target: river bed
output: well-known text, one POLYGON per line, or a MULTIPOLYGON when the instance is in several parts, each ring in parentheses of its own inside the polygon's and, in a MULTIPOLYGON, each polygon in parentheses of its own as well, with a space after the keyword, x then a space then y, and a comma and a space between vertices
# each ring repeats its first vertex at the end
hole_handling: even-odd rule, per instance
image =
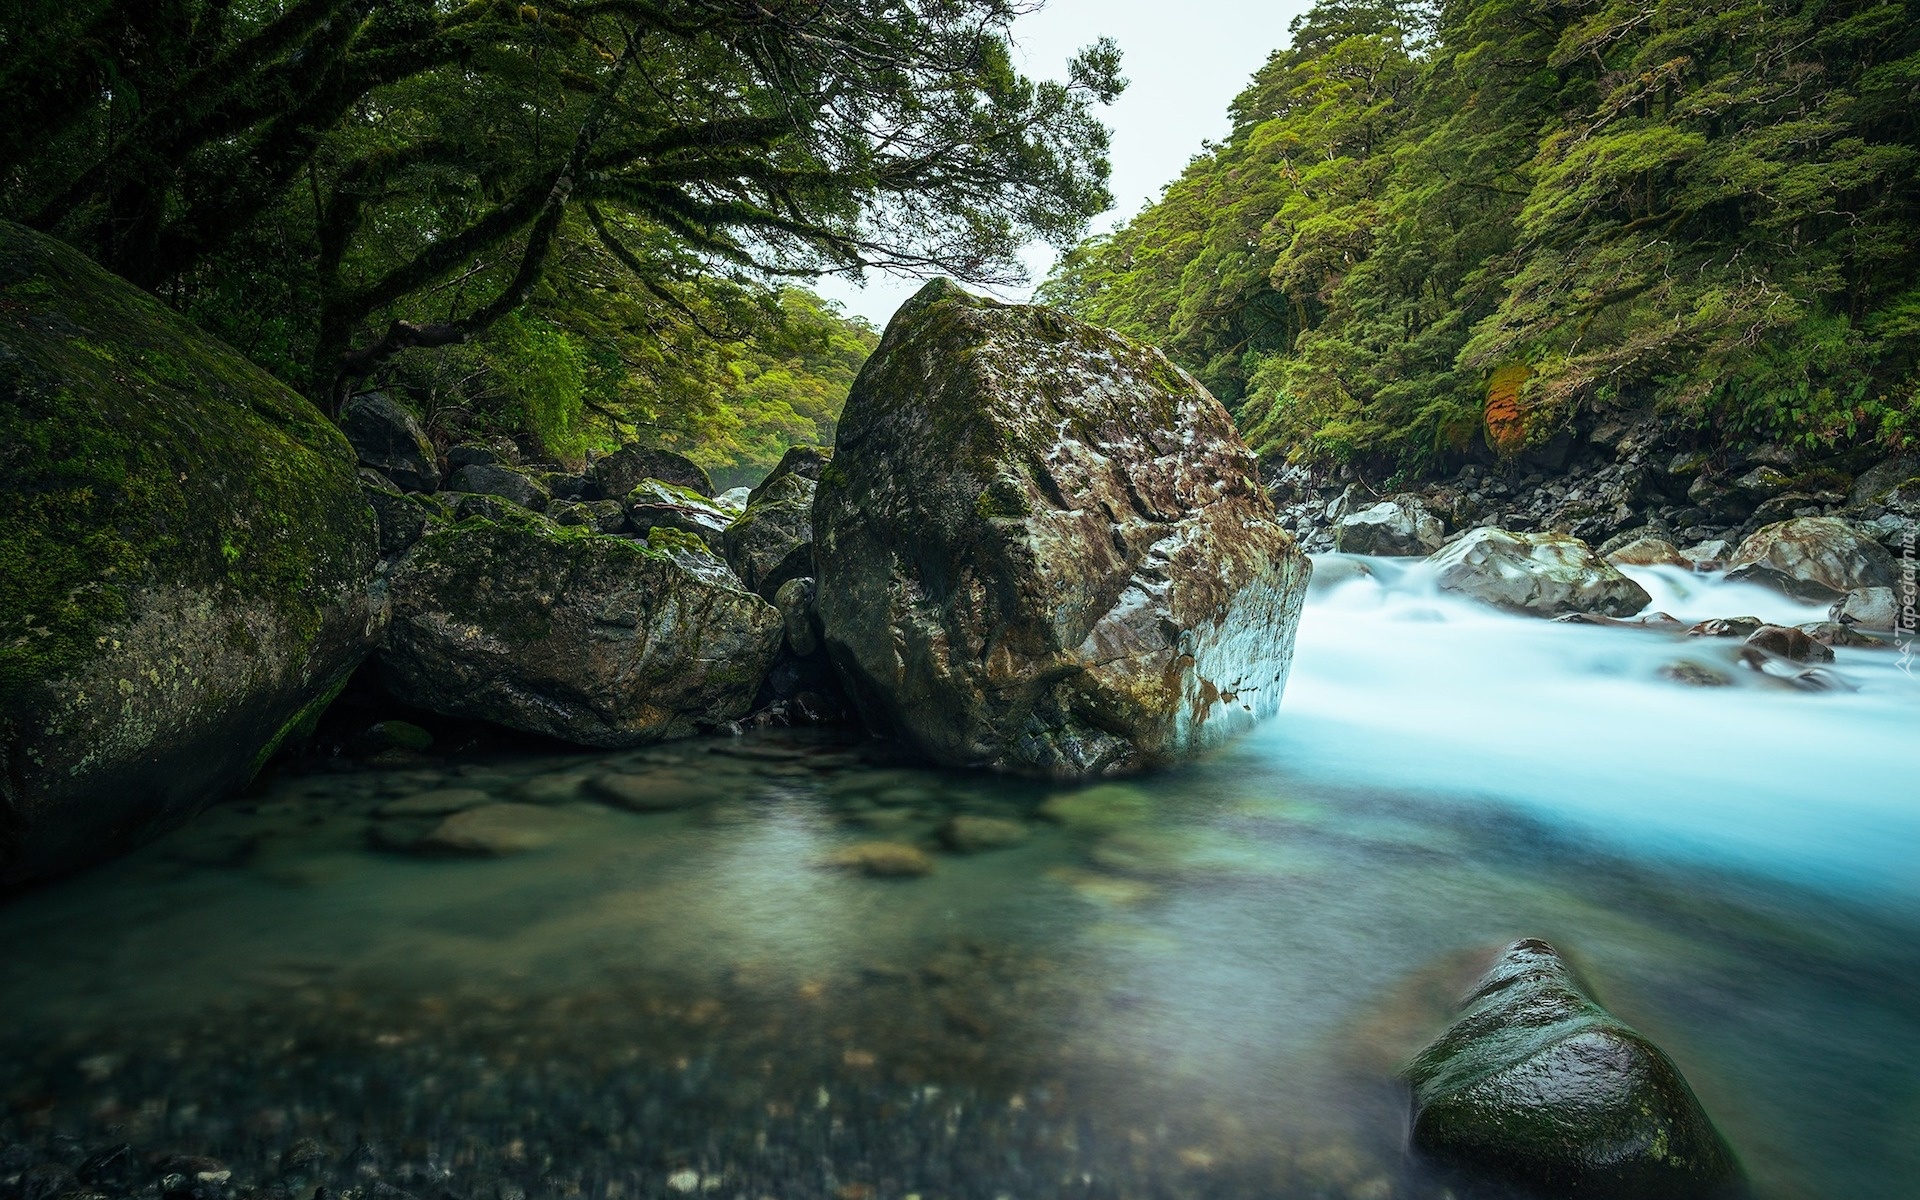
MULTIPOLYGON (((281 775, 132 856, 0 904, 0 1176, 105 1192, 385 1196, 928 1200, 950 1197, 1495 1197, 1498 1189, 1434 1175, 1404 1154, 1406 1099, 1394 1069, 1444 1026, 1460 993, 1508 939, 1545 936, 1581 967, 1605 1003, 1668 1050, 1737 1151, 1760 1197, 1911 1197, 1920 1167, 1920 816, 1911 767, 1920 691, 1891 651, 1842 648, 1832 670, 1852 690, 1800 693, 1733 664, 1732 643, 1505 616, 1432 591, 1416 564, 1325 560, 1307 611, 1281 717, 1249 738, 1176 772, 1082 789, 919 769, 880 744, 802 731, 704 739, 621 754, 502 754, 395 768, 281 775), (375 810, 451 787, 533 807, 531 848, 494 858, 397 851, 426 821, 375 810), (834 863, 870 841, 914 844, 930 856, 931 874, 881 879, 834 863), (643 778, 674 810, 640 813, 597 802, 606 775, 643 778), (948 846, 954 817, 988 818, 1014 845, 959 854, 948 846), (1685 688, 1660 673, 1682 657, 1726 673, 1730 687, 1685 688)), ((1823 615, 1772 593, 1664 569, 1633 572, 1675 617, 1823 615)))

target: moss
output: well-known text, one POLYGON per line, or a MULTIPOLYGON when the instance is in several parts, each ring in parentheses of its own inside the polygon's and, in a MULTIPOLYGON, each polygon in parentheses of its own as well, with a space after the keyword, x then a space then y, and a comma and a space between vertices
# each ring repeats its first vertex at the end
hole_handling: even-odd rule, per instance
POLYGON ((306 401, 183 319, 56 241, 0 222, 0 469, 11 514, 0 534, 0 717, 29 710, 41 685, 79 670, 129 614, 142 587, 161 582, 266 601, 304 645, 321 629, 326 586, 361 574, 374 534, 370 510, 339 499, 355 492, 353 457, 340 433, 306 401))
POLYGON ((650 548, 664 552, 673 550, 709 554, 711 550, 703 539, 687 531, 656 525, 648 531, 646 543, 650 548))
POLYGON ((975 514, 984 519, 1011 518, 1024 518, 1032 513, 1022 489, 1005 478, 997 478, 982 490, 975 504, 975 514))
POLYGON ((248 778, 256 776, 287 741, 303 741, 312 735, 320 719, 349 682, 352 671, 341 673, 319 694, 293 714, 262 747, 255 756, 247 772, 248 778))

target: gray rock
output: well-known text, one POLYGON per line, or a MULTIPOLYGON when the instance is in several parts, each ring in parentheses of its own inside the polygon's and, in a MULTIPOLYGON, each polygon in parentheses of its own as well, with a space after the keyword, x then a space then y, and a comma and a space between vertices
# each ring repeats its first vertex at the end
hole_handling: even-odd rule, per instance
POLYGON ((1677 660, 1663 666, 1659 671, 1662 677, 1672 682, 1693 687, 1718 687, 1729 686, 1732 682, 1731 677, 1715 668, 1690 660, 1677 660))
POLYGON ((618 500, 590 500, 586 501, 555 501, 548 510, 550 518, 562 526, 578 526, 600 534, 619 534, 629 529, 625 506, 618 500))
POLYGON ((735 515, 744 512, 753 489, 746 486, 740 486, 722 492, 714 498, 715 505, 735 515))
POLYGON ((815 575, 812 514, 817 483, 796 472, 771 479, 756 491, 746 510, 725 529, 724 550, 727 560, 746 585, 760 595, 771 598, 788 580, 815 575))
POLYGON ((810 577, 788 580, 777 590, 773 602, 781 613, 787 646, 796 655, 803 657, 814 655, 820 648, 818 618, 816 608, 816 581, 810 577))
POLYGON ((1659 537, 1643 536, 1626 543, 1606 555, 1606 560, 1616 565, 1645 566, 1668 565, 1688 567, 1692 565, 1670 541, 1659 537))
POLYGON ((744 716, 779 644, 782 624, 775 608, 743 590, 716 560, 708 570, 629 539, 593 535, 523 514, 505 521, 470 520, 425 538, 392 574, 393 620, 379 658, 388 687, 402 700, 447 715, 478 718, 587 745, 620 747, 682 736, 744 716))
POLYGON ((448 816, 416 843, 414 849, 497 856, 540 849, 556 841, 579 821, 572 815, 550 807, 515 803, 494 803, 465 809, 448 816))
POLYGON ((518 447, 508 438, 497 438, 483 442, 459 444, 449 448, 446 459, 449 470, 453 471, 467 465, 488 465, 515 466, 519 464, 520 458, 518 447))
POLYGON ((1881 586, 1853 589, 1832 605, 1829 614, 1832 621, 1873 631, 1891 632, 1898 626, 1901 606, 1894 588, 1881 586))
POLYGON ((661 480, 649 479, 639 483, 623 498, 628 521, 634 533, 644 536, 656 528, 679 530, 699 538, 717 553, 723 553, 725 533, 735 516, 696 492, 661 480))
POLYGON ((1743 644, 1746 648, 1760 651, 1793 662, 1832 662, 1835 657, 1830 647, 1817 640, 1800 628, 1771 625, 1763 625, 1746 637, 1743 644))
POLYGON ((1643 588, 1593 553, 1583 541, 1561 533, 1518 533, 1492 528, 1477 530, 1429 559, 1440 589, 1456 591, 1508 611, 1539 616, 1586 612, 1624 618, 1640 611, 1652 601, 1643 588))
POLYGON ((1220 403, 1156 351, 1040 307, 1000 305, 936 280, 899 311, 853 388, 814 509, 819 611, 827 649, 870 726, 895 732, 938 761, 1069 777, 1139 770, 1218 743, 1277 711, 1311 565, 1277 521, 1248 454, 1220 403))
POLYGON ((1770 524, 1745 539, 1728 563, 1728 579, 1760 582, 1807 601, 1832 601, 1858 588, 1891 587, 1895 581, 1895 564, 1884 548, 1839 518, 1809 517, 1770 524))
POLYGON ((1847 497, 1848 505, 1862 506, 1884 498, 1886 494, 1907 481, 1920 477, 1920 456, 1903 456, 1884 461, 1870 468, 1855 479, 1847 497))
POLYGON ((375 392, 353 396, 341 410, 340 427, 356 454, 360 464, 381 473, 404 491, 431 492, 437 489, 441 479, 433 448, 414 416, 385 393, 375 392))
POLYGON ((1734 544, 1724 539, 1710 539, 1685 547, 1679 551, 1681 558, 1696 571, 1712 571, 1724 569, 1725 564, 1735 551, 1734 544))
POLYGON ((797 476, 817 484, 833 455, 832 447, 797 445, 788 448, 778 463, 759 484, 749 490, 746 506, 750 506, 774 488, 781 480, 791 476, 797 476))
POLYGON ((1441 548, 1445 539, 1445 526, 1417 497, 1402 494, 1340 517, 1334 525, 1333 534, 1336 549, 1343 553, 1394 556, 1424 556, 1441 548))
POLYGON ((1514 943, 1468 996, 1461 1017, 1408 1065, 1406 1074, 1413 1087, 1412 1145, 1425 1156, 1557 1196, 1602 1196, 1618 1200, 1699 1200, 1729 1191, 1738 1184, 1738 1164, 1672 1061, 1659 1048, 1601 1007, 1548 943, 1531 939, 1514 943))
POLYGON ((446 483, 449 491, 498 497, 529 511, 544 512, 551 501, 551 494, 545 485, 528 473, 516 468, 483 464, 470 464, 455 471, 446 483))
POLYGON ((645 479, 659 480, 691 491, 704 498, 712 498, 714 487, 706 471, 684 455, 661 449, 630 444, 592 464, 592 473, 606 497, 616 498, 625 497, 645 479))
POLYGON ((246 784, 283 741, 308 729, 377 640, 384 610, 370 590, 378 557, 376 518, 362 498, 353 449, 335 426, 304 399, 149 296, 107 273, 67 246, 17 225, 0 222, 0 294, 8 297, 0 332, 0 500, 9 516, 0 534, 0 887, 63 873, 148 839, 246 784))
POLYGON ((385 476, 368 468, 363 468, 358 472, 361 494, 373 511, 378 525, 380 555, 390 558, 402 554, 421 538, 428 529, 447 520, 448 510, 438 499, 421 494, 403 492, 385 476))

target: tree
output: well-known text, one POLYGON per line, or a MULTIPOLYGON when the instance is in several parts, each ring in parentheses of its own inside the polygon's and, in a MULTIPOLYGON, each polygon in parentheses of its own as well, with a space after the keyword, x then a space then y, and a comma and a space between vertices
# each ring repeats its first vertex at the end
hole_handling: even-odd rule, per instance
POLYGON ((269 362, 330 404, 405 349, 466 344, 528 302, 570 242, 594 242, 668 309, 687 280, 714 273, 741 282, 881 266, 947 273, 988 283, 1018 277, 1017 247, 1035 236, 1066 244, 1107 204, 1106 134, 1092 113, 1119 91, 1117 51, 1101 41, 1076 58, 1065 81, 1036 83, 1012 69, 1006 37, 1014 0, 555 0, 542 6, 493 0, 27 0, 1 36, 0 96, 11 118, 0 144, 0 210, 78 244, 109 267, 286 361, 269 362), (258 328, 263 309, 282 323, 277 331, 258 328))

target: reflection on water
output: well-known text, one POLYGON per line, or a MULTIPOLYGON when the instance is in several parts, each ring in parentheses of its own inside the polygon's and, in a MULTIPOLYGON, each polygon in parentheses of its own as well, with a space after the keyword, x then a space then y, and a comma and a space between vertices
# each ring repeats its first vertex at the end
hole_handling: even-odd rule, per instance
MULTIPOLYGON (((1920 1171, 1920 1006, 1915 817, 1899 779, 1920 702, 1883 654, 1843 650, 1836 668, 1861 688, 1845 695, 1676 687, 1658 669, 1677 655, 1722 660, 1725 647, 1635 630, 1567 627, 1493 615, 1432 594, 1402 564, 1372 562, 1373 575, 1313 598, 1282 719, 1228 751, 1178 773, 1078 790, 913 769, 877 746, 795 734, 690 742, 634 754, 500 759, 282 779, 132 857, 1 906, 0 1179, 132 1142, 138 1162, 119 1177, 96 1165, 80 1183, 111 1192, 166 1175, 200 1199, 244 1182, 307 1200, 317 1183, 366 1195, 802 1197, 1247 1196, 1440 1197, 1490 1194, 1407 1163, 1395 1066, 1445 1023, 1453 999, 1496 947, 1516 935, 1547 936, 1581 963, 1608 1004, 1674 1055, 1768 1197, 1906 1197, 1920 1171), (450 807, 471 836, 526 848, 494 857, 437 848, 450 807), (234 1174, 214 1181, 167 1154, 214 1155, 234 1174), (874 842, 917 848, 911 860, 847 852, 874 842)), ((1658 605, 1675 616, 1809 617, 1774 597, 1648 572, 1658 605)))

